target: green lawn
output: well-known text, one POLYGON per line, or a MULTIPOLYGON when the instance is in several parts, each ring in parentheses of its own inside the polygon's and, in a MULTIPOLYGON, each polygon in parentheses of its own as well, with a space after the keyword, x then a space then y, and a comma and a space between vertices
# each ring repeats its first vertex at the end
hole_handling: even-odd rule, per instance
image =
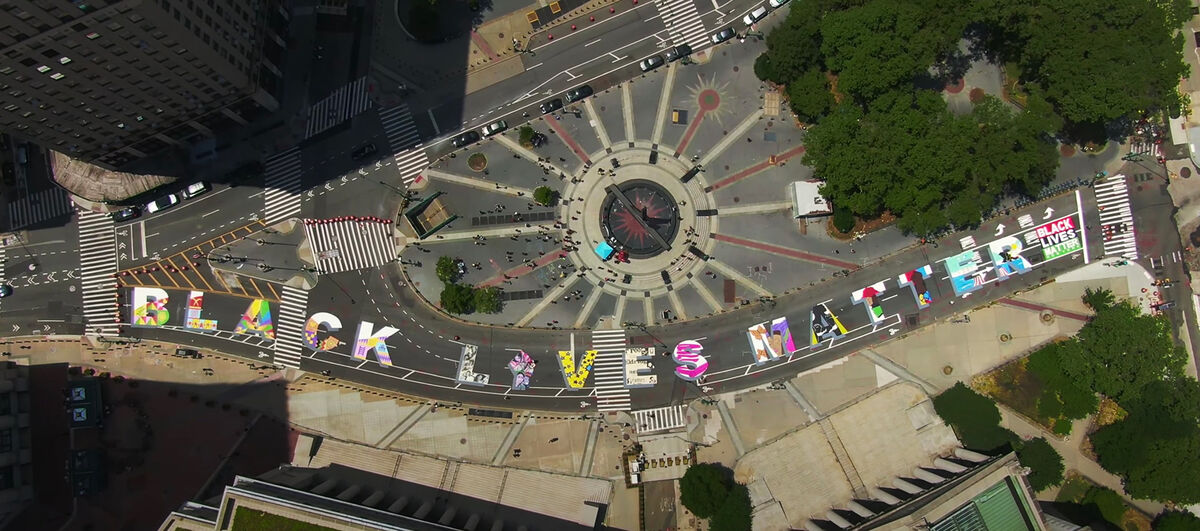
POLYGON ((1073 475, 1064 481, 1056 498, 1055 501, 1060 502, 1069 502, 1076 503, 1082 500, 1087 492, 1093 485, 1081 476, 1073 475))
POLYGON ((298 521, 288 518, 242 507, 238 507, 235 511, 232 529, 236 531, 335 531, 331 528, 298 521))

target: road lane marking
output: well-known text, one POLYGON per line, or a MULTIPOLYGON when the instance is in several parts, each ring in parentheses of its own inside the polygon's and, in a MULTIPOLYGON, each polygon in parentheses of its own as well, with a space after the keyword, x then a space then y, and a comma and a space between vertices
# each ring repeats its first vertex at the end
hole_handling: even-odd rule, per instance
POLYGON ((587 47, 599 42, 603 39, 600 38, 598 38, 593 41, 590 42, 583 45, 583 47, 587 47))
POLYGON ((528 69, 525 70, 527 71, 531 70, 545 63, 539 63, 526 68, 528 69))
POLYGON ((213 214, 217 213, 221 211, 221 209, 217 209, 202 215, 202 219, 203 217, 207 217, 213 214))

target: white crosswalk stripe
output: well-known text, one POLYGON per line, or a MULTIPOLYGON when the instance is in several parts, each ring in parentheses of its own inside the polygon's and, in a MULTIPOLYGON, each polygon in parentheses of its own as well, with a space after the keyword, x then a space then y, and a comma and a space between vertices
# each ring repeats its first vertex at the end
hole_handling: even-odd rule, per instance
POLYGON ((592 349, 598 351, 593 366, 598 407, 599 411, 627 411, 631 409, 631 401, 629 391, 624 385, 624 357, 627 341, 625 330, 594 330, 592 334, 592 349))
POLYGON ((392 237, 393 224, 374 221, 333 221, 322 224, 322 220, 305 220, 305 233, 312 251, 317 257, 317 267, 322 274, 328 274, 379 266, 396 259, 396 250, 392 237))
POLYGON ((695 50, 699 50, 710 43, 708 33, 692 0, 654 0, 662 19, 671 39, 675 44, 687 44, 695 50))
POLYGON ((307 313, 308 291, 288 286, 282 286, 282 299, 280 303, 278 324, 274 346, 274 361, 278 365, 295 369, 299 368, 303 352, 304 331, 307 319, 307 313))
POLYGON ((1099 208, 1100 230, 1105 256, 1121 256, 1132 260, 1138 258, 1135 233, 1128 188, 1125 175, 1120 174, 1111 176, 1094 186, 1094 190, 1099 208))
POLYGON ((420 136, 407 105, 402 104, 380 112, 380 118, 402 180, 403 185, 407 186, 413 182, 419 174, 429 165, 429 161, 423 149, 420 136))
POLYGON ((686 416, 683 404, 643 410, 633 411, 632 413, 636 421, 636 427, 639 434, 643 434, 659 431, 669 430, 686 427, 686 416))
POLYGON ((265 163, 265 190, 264 194, 265 206, 265 220, 268 225, 293 217, 299 214, 301 207, 301 153, 298 146, 272 156, 265 163))
POLYGON ((92 334, 113 336, 118 334, 118 317, 116 280, 113 276, 117 269, 114 221, 106 214, 89 211, 80 211, 78 223, 79 239, 80 281, 86 332, 92 334))
POLYGON ((74 213, 74 207, 68 195, 64 190, 57 188, 52 188, 35 193, 21 199, 10 202, 8 206, 10 225, 10 229, 14 230, 58 217, 74 213))
POLYGON ((321 133, 363 112, 369 108, 371 103, 367 90, 367 78, 364 76, 336 90, 328 96, 310 107, 306 125, 305 139, 321 133))

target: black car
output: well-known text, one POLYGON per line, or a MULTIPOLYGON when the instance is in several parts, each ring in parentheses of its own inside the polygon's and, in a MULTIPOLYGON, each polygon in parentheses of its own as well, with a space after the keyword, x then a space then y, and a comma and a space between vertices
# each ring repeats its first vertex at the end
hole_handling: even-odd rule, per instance
POLYGON ((566 93, 566 102, 571 103, 579 101, 593 94, 593 89, 587 85, 583 85, 574 89, 570 90, 566 93))
POLYGON ((452 141, 452 145, 457 148, 460 148, 474 143, 480 140, 480 134, 473 130, 464 133, 452 141))
POLYGON ((126 221, 139 217, 142 211, 136 206, 130 206, 112 213, 111 216, 113 220, 117 222, 126 221))
POLYGON ((669 49, 665 55, 665 57, 667 62, 672 62, 690 55, 693 50, 688 44, 682 44, 669 49))
POLYGON ((376 153, 377 149, 373 143, 366 143, 356 149, 352 152, 352 158, 355 160, 360 160, 376 153))
POLYGON ((562 99, 556 98, 540 104, 540 109, 543 114, 548 114, 556 111, 562 109, 563 105, 562 99))

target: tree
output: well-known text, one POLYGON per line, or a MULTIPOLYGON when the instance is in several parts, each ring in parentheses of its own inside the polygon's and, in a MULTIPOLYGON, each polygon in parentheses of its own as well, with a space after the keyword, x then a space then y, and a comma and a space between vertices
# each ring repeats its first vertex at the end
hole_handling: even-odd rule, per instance
POLYGON ((834 103, 834 98, 830 91, 830 84, 824 73, 814 68, 806 71, 790 81, 787 86, 787 91, 790 107, 801 121, 809 123, 815 122, 821 117, 827 114, 834 103))
POLYGON ((755 61, 755 73, 760 79, 781 84, 787 84, 804 72, 811 69, 823 70, 820 24, 822 17, 820 2, 798 2, 791 6, 789 14, 783 23, 768 34, 766 40, 768 50, 755 61))
POLYGON ((715 513, 710 520, 709 531, 749 531, 752 526, 751 504, 747 486, 735 483, 715 513))
POLYGON ((485 313, 497 313, 502 310, 503 305, 499 288, 492 286, 489 287, 479 288, 474 291, 474 306, 476 310, 485 313))
POLYGON ((844 234, 848 233, 854 228, 856 221, 852 212, 846 208, 841 208, 836 205, 833 205, 833 225, 838 231, 844 234))
POLYGON ((454 314, 469 314, 473 312, 475 303, 474 288, 468 285, 453 283, 447 283, 440 295, 440 302, 443 309, 454 314))
POLYGON ((1077 350, 1083 348, 1078 341, 1073 339, 1046 344, 1027 357, 1026 368, 1043 386, 1042 394, 1038 400, 1039 414, 1048 419, 1060 417, 1070 420, 1083 418, 1097 410, 1100 400, 1090 387, 1090 383, 1077 380, 1068 375, 1063 366, 1063 352, 1077 350))
POLYGON ((533 194, 534 201, 541 205, 546 206, 552 205, 558 199, 558 192, 546 186, 539 186, 534 189, 533 194))
POLYGON ((528 125, 523 125, 518 129, 519 139, 519 144, 526 148, 533 148, 533 140, 535 133, 534 129, 528 125))
POLYGON ((700 518, 708 518, 713 516, 720 508, 730 493, 731 481, 725 468, 715 464, 707 463, 699 463, 689 467, 680 481, 680 501, 687 509, 700 518))
POLYGON ((990 451, 1009 443, 1016 438, 1014 434, 999 426, 1001 418, 998 409, 993 401, 959 382, 933 399, 935 410, 942 419, 953 427, 966 448, 984 451, 990 451))
POLYGON ((1036 491, 1040 491, 1050 487, 1060 485, 1063 480, 1064 465, 1061 455, 1043 438, 1039 437, 1022 443, 1016 450, 1017 455, 1022 465, 1031 469, 1031 473, 1027 477, 1031 487, 1036 491))
POLYGON ((1121 118, 1135 117, 1146 110, 1162 109, 1181 103, 1176 88, 1180 78, 1187 77, 1189 69, 1182 59, 1183 35, 1175 30, 1191 17, 1187 0, 1056 0, 1040 2, 1024 11, 1023 24, 1015 33, 1016 42, 1010 42, 1006 49, 1017 51, 1024 78, 1041 85, 1061 116, 1073 123, 1104 125, 1121 118))
POLYGON ((1102 518, 1115 525, 1120 526, 1124 518, 1127 507, 1119 493, 1105 487, 1095 486, 1088 490, 1081 501, 1082 505, 1094 505, 1102 518))
POLYGON ((1112 306, 1115 302, 1115 297, 1111 291, 1103 288, 1095 289, 1088 287, 1081 298, 1083 303, 1091 309, 1097 312, 1105 308, 1112 306))
POLYGON ((444 283, 456 283, 460 275, 458 265, 455 260, 448 256, 442 256, 437 259, 435 270, 437 278, 444 283))
POLYGON ((408 14, 408 23, 406 27, 416 39, 422 42, 437 42, 442 36, 439 28, 440 24, 439 14, 435 6, 437 1, 415 0, 411 2, 408 14))
POLYGON ((1123 404, 1136 400, 1142 389, 1151 382, 1182 376, 1187 354, 1172 339, 1169 326, 1164 317, 1144 315, 1127 300, 1099 310, 1077 335, 1082 348, 1062 350, 1060 364, 1067 377, 1123 404))
POLYGON ((1200 518, 1190 512, 1182 511, 1164 511, 1155 519, 1153 527, 1154 531, 1195 531, 1200 529, 1200 518))

